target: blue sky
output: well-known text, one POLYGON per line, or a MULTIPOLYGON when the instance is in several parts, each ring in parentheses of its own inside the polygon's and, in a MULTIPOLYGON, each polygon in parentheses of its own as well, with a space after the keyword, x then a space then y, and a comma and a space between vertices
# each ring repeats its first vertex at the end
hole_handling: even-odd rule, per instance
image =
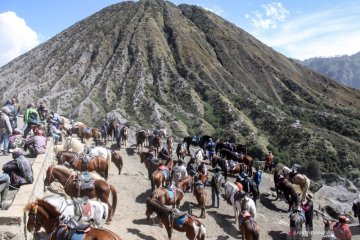
MULTIPOLYGON (((269 46, 287 56, 301 60, 312 57, 322 56, 326 57, 346 54, 350 55, 360 51, 360 0, 319 0, 315 1, 305 0, 300 1, 294 0, 267 1, 263 0, 170 0, 177 5, 183 3, 201 6, 219 15, 248 32, 269 46)), ((122 2, 113 0, 0 0, 0 67, 13 59, 52 37, 79 21, 112 4, 122 2)))

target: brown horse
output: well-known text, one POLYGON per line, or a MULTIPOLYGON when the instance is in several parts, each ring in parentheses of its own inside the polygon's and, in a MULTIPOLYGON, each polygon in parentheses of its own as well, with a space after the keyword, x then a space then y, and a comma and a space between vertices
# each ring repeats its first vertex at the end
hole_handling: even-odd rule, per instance
POLYGON ((141 152, 140 154, 139 152, 141 163, 144 163, 148 171, 148 177, 151 183, 151 189, 153 190, 155 189, 154 182, 152 176, 153 172, 155 172, 161 164, 161 161, 155 162, 151 160, 155 157, 154 156, 152 152, 141 152))
POLYGON ((146 203, 146 213, 147 219, 150 219, 151 213, 155 212, 160 220, 161 224, 163 224, 167 231, 169 239, 171 240, 172 234, 172 228, 180 232, 185 232, 188 239, 195 240, 193 239, 201 240, 205 240, 206 236, 206 229, 204 225, 200 221, 194 217, 187 214, 177 217, 176 214, 177 209, 169 209, 163 205, 158 201, 154 199, 148 199, 146 203), (184 220, 182 226, 178 225, 176 220, 180 218, 184 220))
POLYGON ((279 195, 279 191, 283 192, 284 196, 287 201, 289 205, 289 207, 288 211, 290 211, 293 206, 297 206, 299 202, 299 200, 295 189, 293 185, 286 179, 276 171, 275 171, 274 175, 274 179, 275 187, 277 195, 275 200, 277 200, 279 195))
POLYGON ((98 142, 101 138, 101 133, 99 129, 93 128, 87 128, 84 126, 80 126, 78 132, 78 136, 81 140, 82 143, 84 143, 84 138, 87 139, 93 138, 96 145, 98 144, 98 142))
POLYGON ((118 169, 119 173, 119 175, 121 175, 121 171, 123 166, 123 160, 121 156, 120 151, 113 151, 111 154, 111 159, 112 161, 118 169))
POLYGON ((111 221, 113 216, 116 209, 117 201, 117 192, 114 186, 106 182, 105 180, 99 179, 94 180, 93 184, 93 188, 79 189, 78 184, 78 178, 75 174, 70 172, 66 169, 61 167, 50 166, 47 170, 46 177, 44 181, 44 187, 50 186, 53 181, 57 181, 61 183, 64 187, 65 193, 71 197, 82 197, 87 196, 91 199, 92 198, 97 198, 104 203, 108 204, 109 208, 109 217, 108 221, 111 221), (108 200, 111 192, 112 196, 112 202, 113 206, 111 206, 108 200))
POLYGON ((259 226, 256 221, 252 218, 250 214, 246 215, 239 216, 239 229, 241 233, 242 237, 243 240, 259 240, 260 238, 260 230, 259 226), (242 219, 241 221, 240 219, 241 217, 242 219))
POLYGON ((158 154, 159 150, 159 149, 161 146, 162 141, 162 137, 161 136, 157 136, 152 134, 148 136, 149 145, 149 149, 152 146, 154 148, 156 156, 158 154))
POLYGON ((194 177, 189 176, 185 176, 187 177, 184 177, 181 181, 177 183, 177 187, 180 188, 183 192, 192 191, 192 189, 194 185, 194 177))
POLYGON ((194 185, 194 191, 193 193, 197 200, 198 204, 198 205, 201 210, 200 218, 205 218, 205 212, 206 198, 207 194, 205 189, 205 185, 207 181, 207 175, 201 174, 200 174, 199 173, 198 180, 194 185))
MULTIPOLYGON (((52 240, 59 240, 68 239, 67 234, 66 225, 64 225, 60 222, 60 218, 62 213, 57 210, 54 206, 47 202, 41 199, 37 199, 36 201, 28 204, 25 208, 25 212, 28 212, 27 230, 30 232, 36 231, 34 232, 36 233, 43 227, 48 235, 49 235, 47 239, 52 240)), ((91 228, 86 230, 83 240, 122 240, 116 233, 106 229, 91 228)))
POLYGON ((177 208, 179 208, 181 200, 182 200, 184 196, 184 192, 179 188, 174 187, 174 189, 172 190, 170 190, 164 187, 161 187, 154 190, 151 195, 151 198, 159 200, 162 204, 167 205, 176 205, 177 208), (173 196, 170 195, 173 194, 173 196))
POLYGON ((233 169, 230 169, 229 163, 228 160, 223 159, 215 156, 212 160, 212 167, 214 168, 218 165, 221 169, 224 174, 224 177, 226 181, 229 173, 229 176, 231 173, 234 177, 234 175, 239 173, 243 171, 246 172, 248 172, 249 171, 247 166, 243 163, 234 163, 233 169))
POLYGON ((143 150, 143 146, 145 142, 146 138, 146 132, 145 130, 141 130, 136 133, 136 143, 138 152, 142 151, 143 150))
POLYGON ((169 156, 172 156, 173 150, 173 142, 174 144, 173 139, 173 137, 168 137, 167 140, 167 147, 169 152, 169 156))
POLYGON ((171 160, 166 161, 165 166, 159 166, 157 170, 153 172, 152 176, 154 183, 154 184, 158 189, 160 186, 160 184, 163 188, 165 182, 170 180, 170 178, 174 164, 174 160, 170 159, 171 160))
POLYGON ((176 152, 176 153, 178 160, 180 159, 184 159, 186 155, 186 145, 185 147, 184 143, 180 143, 177 145, 176 152))
POLYGON ((127 126, 125 124, 121 130, 120 135, 121 133, 121 137, 123 141, 123 142, 125 149, 127 146, 128 138, 130 130, 131 129, 127 126))
POLYGON ((100 156, 96 156, 91 159, 86 163, 84 163, 84 155, 72 152, 62 151, 64 152, 59 152, 57 155, 58 162, 59 164, 63 164, 65 162, 69 163, 72 168, 81 171, 95 171, 99 173, 100 175, 106 179, 108 178, 108 173, 109 169, 110 159, 108 160, 100 156))

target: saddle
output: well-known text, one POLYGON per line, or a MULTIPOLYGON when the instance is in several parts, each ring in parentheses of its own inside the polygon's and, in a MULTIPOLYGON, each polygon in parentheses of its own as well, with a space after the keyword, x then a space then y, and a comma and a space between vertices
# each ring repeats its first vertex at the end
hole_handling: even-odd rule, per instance
POLYGON ((90 231, 90 223, 86 224, 79 224, 75 219, 71 218, 62 222, 59 228, 59 229, 56 234, 56 238, 59 239, 76 240, 80 240, 84 239, 86 232, 90 231))
POLYGON ((87 169, 87 164, 91 161, 91 157, 88 155, 84 153, 82 155, 81 153, 82 166, 83 164, 82 169, 84 171, 88 170, 87 169))
POLYGON ((84 128, 83 131, 83 133, 90 134, 92 129, 93 128, 84 128))
POLYGON ((88 172, 83 172, 79 174, 77 180, 77 186, 79 190, 93 190, 95 188, 94 183, 95 181, 88 172))
POLYGON ((179 211, 181 210, 174 208, 176 209, 172 209, 172 215, 174 225, 180 228, 184 225, 189 216, 187 211, 179 211))
POLYGON ((204 187, 205 187, 203 182, 200 180, 199 180, 195 182, 194 185, 194 189, 197 188, 204 189, 204 187))
POLYGON ((299 172, 292 170, 294 171, 289 172, 288 176, 289 176, 290 179, 293 179, 298 173, 299 172))

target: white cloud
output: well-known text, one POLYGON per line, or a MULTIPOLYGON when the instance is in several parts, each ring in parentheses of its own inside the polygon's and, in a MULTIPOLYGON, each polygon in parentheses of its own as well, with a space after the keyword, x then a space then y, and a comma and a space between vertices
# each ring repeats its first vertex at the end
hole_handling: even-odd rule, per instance
POLYGON ((263 29, 276 28, 278 23, 283 21, 289 16, 290 12, 286 9, 284 8, 280 2, 273 2, 273 3, 261 5, 264 9, 264 11, 260 12, 261 11, 256 11, 249 14, 245 14, 245 18, 250 19, 255 29, 263 29))
POLYGON ((360 38, 359 7, 348 6, 350 7, 339 12, 339 8, 327 9, 320 12, 300 16, 289 21, 279 25, 277 29, 273 29, 272 31, 266 30, 259 31, 259 29, 254 29, 253 33, 257 36, 256 37, 268 45, 290 57, 296 58, 301 60, 317 56, 322 56, 327 57, 331 56, 348 54, 350 55, 360 51, 360 38))
POLYGON ((26 24, 25 20, 17 16, 15 12, 8 12, 0 13, 0 66, 4 65, 16 57, 22 54, 36 46, 40 43, 38 34, 34 31, 26 24))
POLYGON ((225 12, 219 7, 216 6, 211 8, 205 7, 205 9, 214 13, 220 16, 225 12))

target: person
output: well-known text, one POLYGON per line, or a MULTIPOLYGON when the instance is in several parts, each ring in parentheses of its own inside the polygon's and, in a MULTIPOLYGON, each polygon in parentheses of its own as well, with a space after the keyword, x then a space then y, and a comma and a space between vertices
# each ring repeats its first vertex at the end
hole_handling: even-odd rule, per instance
POLYGON ((306 196, 306 203, 301 205, 302 208, 305 212, 305 222, 306 230, 307 230, 310 237, 311 237, 311 233, 313 230, 313 200, 312 202, 313 195, 310 193, 309 192, 306 196))
POLYGON ((48 112, 48 110, 44 103, 42 101, 40 102, 39 103, 39 107, 36 109, 39 115, 40 120, 43 121, 44 121, 48 112))
POLYGON ((197 180, 198 174, 195 162, 195 158, 193 157, 191 157, 187 165, 187 174, 192 177, 194 177, 194 182, 198 181, 197 180))
POLYGON ((21 130, 17 128, 16 127, 13 131, 12 135, 9 138, 9 148, 8 146, 9 151, 16 148, 20 148, 23 147, 24 143, 25 143, 24 139, 23 139, 21 134, 21 130))
POLYGON ((268 169, 269 169, 271 173, 272 170, 273 162, 274 157, 272 153, 272 151, 269 151, 265 158, 265 165, 264 172, 268 169))
POLYGON ((352 239, 352 235, 350 229, 346 224, 346 222, 349 220, 344 216, 340 216, 339 219, 339 221, 333 225, 333 229, 334 233, 337 238, 337 239, 342 240, 350 240, 352 239))
POLYGON ((26 137, 31 130, 33 126, 38 126, 40 121, 40 119, 38 111, 35 109, 33 103, 29 104, 27 109, 25 113, 24 120, 25 124, 26 122, 26 127, 24 131, 24 136, 22 137, 26 138, 26 137))
POLYGON ((50 114, 51 117, 50 122, 51 123, 58 129, 59 129, 59 127, 62 121, 60 116, 56 113, 53 111, 51 111, 50 114))
POLYGON ((305 213, 303 209, 298 205, 296 206, 292 209, 290 216, 289 214, 290 222, 290 231, 289 236, 293 237, 297 235, 298 234, 296 230, 296 225, 295 221, 292 221, 291 219, 291 215, 295 213, 300 213, 301 219, 302 217, 303 222, 305 222, 305 213))
POLYGON ((158 154, 158 158, 163 160, 167 160, 170 159, 169 153, 166 147, 164 146, 160 151, 158 154))
POLYGON ((221 183, 223 181, 223 177, 221 173, 221 168, 218 166, 216 166, 215 169, 215 174, 213 175, 210 183, 211 183, 212 201, 212 207, 215 208, 215 199, 216 197, 217 207, 218 208, 219 208, 220 200, 220 192, 222 192, 221 183))
POLYGON ((62 138, 61 131, 56 128, 55 124, 51 123, 49 125, 49 132, 50 134, 53 138, 54 144, 56 144, 57 145, 60 140, 61 142, 62 138))
POLYGON ((101 126, 101 133, 102 139, 105 139, 107 136, 110 125, 108 121, 104 121, 102 125, 101 126))
POLYGON ((17 115, 15 106, 13 104, 11 99, 7 100, 7 101, 4 106, 8 108, 10 111, 9 115, 8 113, 10 123, 13 129, 17 128, 16 127, 15 121, 16 115, 17 115))
POLYGON ((206 175, 208 174, 208 170, 206 166, 204 161, 202 161, 199 166, 197 170, 198 172, 203 174, 206 175))
POLYGON ((186 169, 184 165, 184 162, 180 159, 177 164, 174 168, 172 172, 172 178, 171 176, 172 181, 170 182, 175 182, 175 185, 185 177, 188 176, 186 169))
POLYGON ((213 157, 215 153, 215 149, 216 145, 213 141, 212 138, 209 138, 209 140, 206 147, 207 150, 210 163, 212 162, 213 157))
POLYGON ((6 209, 8 206, 5 205, 5 201, 6 201, 9 189, 10 179, 9 175, 5 173, 1 173, 0 176, 0 209, 6 209))
POLYGON ((238 191, 242 192, 243 190, 243 184, 242 186, 243 177, 242 179, 239 175, 237 178, 236 176, 236 179, 234 183, 237 187, 238 189, 238 191))
POLYGON ((25 150, 29 149, 30 154, 35 157, 40 154, 44 154, 46 151, 46 137, 43 136, 43 131, 41 130, 36 130, 35 132, 35 136, 31 137, 30 139, 26 140, 24 148, 25 150))
POLYGON ((257 186, 258 192, 259 190, 259 186, 261 182, 262 178, 262 172, 260 166, 257 166, 256 169, 256 171, 254 175, 253 179, 257 186))
POLYGON ((13 105, 16 110, 15 116, 14 116, 13 120, 14 128, 18 128, 17 119, 18 115, 20 111, 20 107, 17 102, 16 98, 12 98, 12 103, 13 105))
POLYGON ((24 184, 33 183, 34 180, 33 175, 33 171, 29 161, 25 158, 23 150, 19 148, 14 150, 12 154, 13 160, 8 162, 7 163, 3 165, 3 171, 7 174, 8 174, 10 178, 10 182, 11 186, 15 187, 19 187, 24 184))
POLYGON ((7 107, 3 107, 0 116, 0 146, 3 153, 3 155, 7 156, 8 155, 9 141, 9 134, 12 133, 13 130, 9 119, 10 109, 7 107))

